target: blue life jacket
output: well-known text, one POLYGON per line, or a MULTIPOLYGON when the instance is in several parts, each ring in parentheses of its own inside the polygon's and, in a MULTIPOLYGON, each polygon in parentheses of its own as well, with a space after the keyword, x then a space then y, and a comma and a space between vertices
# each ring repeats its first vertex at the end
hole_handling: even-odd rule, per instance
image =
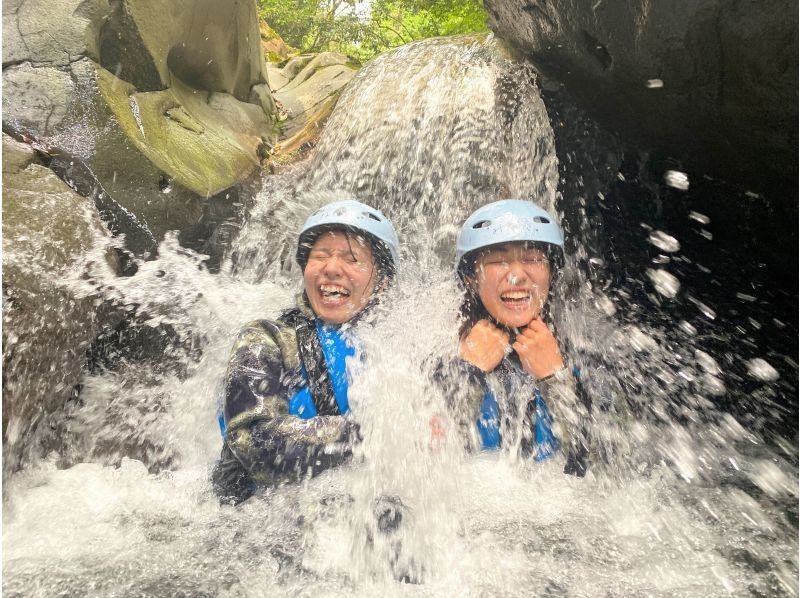
MULTIPOLYGON (((348 379, 346 367, 346 359, 355 355, 355 348, 351 342, 342 335, 338 328, 325 325, 318 318, 315 322, 317 332, 337 405, 342 416, 349 412, 348 391, 348 379)), ((289 414, 305 420, 317 416, 317 411, 311 393, 307 384, 289 398, 289 414)), ((224 388, 221 388, 218 394, 218 404, 217 417, 222 437, 226 439, 226 427, 222 407, 224 388)), ((307 383, 308 377, 307 371, 301 366, 301 372, 307 383)))
MULTIPOLYGON (((343 415, 349 412, 348 391, 348 379, 346 367, 346 359, 355 355, 355 347, 341 334, 340 329, 323 324, 320 319, 316 319, 316 327, 334 394, 340 413, 343 415)), ((317 410, 308 386, 304 386, 289 399, 289 414, 304 419, 311 419, 317 415, 317 410)), ((304 368, 300 368, 304 377, 307 381, 307 374, 304 368)))
MULTIPOLYGON (((538 389, 534 393, 534 406, 535 410, 534 427, 534 459, 539 462, 550 458, 558 449, 560 444, 552 431, 552 418, 538 389)), ((500 425, 501 421, 498 404, 494 393, 486 386, 480 415, 476 423, 481 438, 482 450, 495 450, 499 448, 501 443, 500 425)))

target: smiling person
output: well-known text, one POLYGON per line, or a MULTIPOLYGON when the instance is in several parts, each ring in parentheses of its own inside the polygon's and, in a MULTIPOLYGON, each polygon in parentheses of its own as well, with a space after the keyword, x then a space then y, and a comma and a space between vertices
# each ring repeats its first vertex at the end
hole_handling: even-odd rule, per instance
POLYGON ((245 325, 236 340, 226 375, 223 403, 219 421, 224 440, 221 457, 211 476, 216 490, 222 498, 236 503, 246 499, 258 488, 315 474, 347 460, 352 454, 352 444, 359 439, 358 427, 349 413, 348 388, 355 347, 351 324, 369 308, 394 279, 398 257, 398 240, 392 225, 381 212, 352 199, 329 203, 309 216, 300 232, 295 259, 303 271, 303 292, 297 296, 296 307, 283 312, 276 321, 258 320, 245 325))
POLYGON ((568 368, 547 316, 547 305, 555 277, 563 260, 563 233, 553 217, 532 202, 519 200, 502 200, 481 207, 468 218, 461 229, 457 244, 456 269, 465 291, 462 313, 463 319, 454 376, 441 377, 460 425, 466 431, 468 445, 485 450, 506 448, 538 460, 548 459, 561 449, 567 454, 565 472, 584 475, 586 466, 586 429, 590 406, 579 386, 575 373, 568 368))

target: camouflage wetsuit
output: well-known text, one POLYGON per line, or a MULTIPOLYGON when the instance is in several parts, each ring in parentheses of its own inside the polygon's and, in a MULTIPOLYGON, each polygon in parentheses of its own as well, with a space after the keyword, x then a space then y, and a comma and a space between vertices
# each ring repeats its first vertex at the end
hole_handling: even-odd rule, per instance
POLYGON ((351 455, 351 444, 358 436, 357 426, 348 418, 342 416, 331 397, 330 384, 315 329, 315 316, 304 295, 297 298, 297 308, 284 312, 277 321, 259 320, 251 322, 241 330, 235 343, 226 374, 223 410, 225 426, 225 438, 220 459, 211 477, 217 492, 221 497, 237 502, 248 498, 258 486, 273 485, 281 481, 319 473, 348 459, 351 455), (289 400, 306 385, 311 390, 318 415, 309 419, 302 419, 289 413, 289 400))
POLYGON ((578 379, 572 372, 565 368, 546 378, 537 381, 523 370, 517 355, 511 352, 493 371, 486 373, 471 364, 460 359, 454 359, 448 365, 443 362, 436 369, 435 378, 444 391, 449 406, 463 434, 468 451, 484 448, 479 428, 487 395, 491 393, 496 400, 499 413, 499 439, 502 446, 518 446, 523 456, 546 457, 540 453, 559 448, 566 454, 565 473, 581 476, 586 472, 588 449, 588 428, 591 404, 578 379), (556 440, 550 448, 547 441, 539 436, 548 434, 556 440))

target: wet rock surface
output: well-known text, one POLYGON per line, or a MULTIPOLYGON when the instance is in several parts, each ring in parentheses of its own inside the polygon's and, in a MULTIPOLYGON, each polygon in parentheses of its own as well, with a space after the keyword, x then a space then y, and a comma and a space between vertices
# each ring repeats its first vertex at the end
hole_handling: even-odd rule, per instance
POLYGON ((3 447, 4 475, 18 466, 27 452, 35 449, 31 436, 44 417, 60 409, 72 395, 81 375, 87 349, 110 314, 95 311, 96 295, 68 282, 88 277, 99 268, 118 268, 114 254, 108 251, 111 239, 92 203, 77 194, 39 161, 31 148, 3 135, 3 447))
POLYGON ((689 162, 707 174, 754 186, 756 191, 783 191, 796 216, 798 43, 797 28, 797 4, 784 0, 771 0, 757 4, 735 0, 707 0, 687 3, 670 1, 631 3, 620 0, 532 2, 517 0, 488 0, 489 26, 500 37, 517 48, 543 72, 558 80, 589 112, 631 142, 689 162))
MULTIPOLYGON (((17 137, 32 140, 49 153, 82 162, 110 198, 159 239, 168 231, 195 228, 204 213, 203 201, 257 175, 276 138, 276 109, 268 85, 255 6, 243 1, 224 5, 210 1, 187 0, 165 4, 145 0, 114 2, 66 0, 56 3, 33 0, 4 3, 3 126, 17 137)), ((128 235, 132 252, 144 257, 153 249, 128 235)))

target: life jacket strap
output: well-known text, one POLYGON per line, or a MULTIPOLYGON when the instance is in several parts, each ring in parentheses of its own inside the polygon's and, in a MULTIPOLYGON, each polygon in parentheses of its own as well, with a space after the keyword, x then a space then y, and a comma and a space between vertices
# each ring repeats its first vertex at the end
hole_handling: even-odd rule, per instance
POLYGON ((279 319, 295 328, 298 352, 301 363, 307 375, 308 387, 318 415, 341 415, 327 367, 322 346, 316 329, 315 322, 306 317, 297 309, 286 311, 279 319))

